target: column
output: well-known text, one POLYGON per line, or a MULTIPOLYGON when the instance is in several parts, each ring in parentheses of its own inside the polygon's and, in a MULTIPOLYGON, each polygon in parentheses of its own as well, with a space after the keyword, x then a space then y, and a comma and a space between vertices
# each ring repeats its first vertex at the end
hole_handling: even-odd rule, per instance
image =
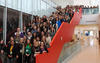
POLYGON ((30 1, 32 1, 31 6, 32 4, 32 10, 31 13, 32 11, 31 22, 33 19, 33 0, 30 1))
POLYGON ((7 0, 5 0, 5 5, 3 15, 3 38, 5 45, 6 43, 6 38, 7 34, 6 36, 7 30, 7 0))
POLYGON ((21 30, 22 33, 23 31, 23 17, 22 6, 22 0, 20 1, 21 7, 19 14, 19 26, 21 30))

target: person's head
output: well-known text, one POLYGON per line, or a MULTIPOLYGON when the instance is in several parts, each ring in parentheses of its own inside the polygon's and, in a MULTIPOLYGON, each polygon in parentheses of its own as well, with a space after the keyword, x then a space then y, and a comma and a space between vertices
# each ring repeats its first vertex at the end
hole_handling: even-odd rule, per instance
POLYGON ((33 39, 33 44, 37 42, 37 40, 35 39, 33 39))
POLYGON ((37 31, 40 32, 40 28, 38 28, 37 31))
POLYGON ((34 26, 34 30, 38 29, 37 28, 37 26, 34 26))
POLYGON ((77 33, 80 34, 80 32, 77 33))
POLYGON ((40 22, 43 23, 43 19, 42 18, 40 22))
POLYGON ((31 36, 31 32, 28 32, 28 36, 31 36))
POLYGON ((25 36, 22 38, 25 40, 28 38, 25 36))
POLYGON ((46 18, 45 14, 43 17, 44 18, 46 18))
POLYGON ((50 23, 50 28, 52 28, 53 27, 50 23))
POLYGON ((48 29, 44 28, 44 32, 47 32, 47 30, 48 29))
POLYGON ((45 26, 48 24, 45 22, 42 24, 45 26))
POLYGON ((62 19, 62 17, 63 16, 59 15, 59 19, 62 19))
POLYGON ((39 37, 35 38, 38 40, 36 41, 40 41, 40 38, 39 37))
POLYGON ((54 12, 51 13, 54 14, 54 12))
POLYGON ((26 30, 26 26, 24 26, 23 30, 26 30))
POLYGON ((42 30, 41 35, 44 36, 44 32, 42 30))
POLYGON ((27 44, 31 43, 30 42, 30 39, 27 39, 27 44))
POLYGON ((50 35, 51 34, 47 33, 47 37, 50 37, 50 35))
POLYGON ((67 21, 69 17, 66 15, 65 18, 67 21))
POLYGON ((44 26, 42 25, 44 24, 40 24, 40 27, 44 26))
POLYGON ((41 22, 41 18, 39 18, 38 22, 40 23, 41 22))
POLYGON ((44 42, 46 41, 46 37, 44 35, 42 38, 43 43, 44 42))
POLYGON ((68 13, 68 10, 66 10, 65 13, 68 13))
POLYGON ((58 19, 60 18, 56 17, 56 21, 60 20, 58 19))
POLYGON ((47 23, 50 24, 50 22, 51 21, 47 20, 47 23))
POLYGON ((36 32, 34 32, 33 35, 35 38, 37 36, 36 32))
POLYGON ((17 28, 17 32, 20 32, 20 28, 17 28))
POLYGON ((23 43, 24 41, 24 39, 22 38, 20 38, 20 43, 23 43))
POLYGON ((11 43, 11 45, 14 45, 14 40, 12 40, 11 43))
POLYGON ((35 24, 32 24, 32 28, 34 28, 35 24))
POLYGON ((37 29, 40 28, 40 24, 37 24, 37 29))
POLYGON ((44 42, 40 42, 42 43, 39 45, 44 46, 44 42))
POLYGON ((1 39, 0 44, 3 44, 5 42, 2 40, 1 39))
POLYGON ((16 37, 19 37, 20 35, 17 31, 16 33, 16 37))
POLYGON ((12 37, 10 37, 10 41, 14 41, 14 38, 12 37))
POLYGON ((54 28, 52 26, 51 31, 54 32, 54 28))
POLYGON ((32 41, 36 42, 38 40, 35 39, 32 41))

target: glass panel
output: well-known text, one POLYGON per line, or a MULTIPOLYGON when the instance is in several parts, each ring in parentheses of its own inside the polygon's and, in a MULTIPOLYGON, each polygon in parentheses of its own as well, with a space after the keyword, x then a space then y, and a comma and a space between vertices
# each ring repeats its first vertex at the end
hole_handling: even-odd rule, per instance
POLYGON ((31 15, 24 13, 23 14, 23 23, 25 26, 28 25, 29 22, 31 22, 31 15))
POLYGON ((14 36, 14 32, 15 32, 18 26, 19 20, 19 12, 11 9, 8 9, 7 12, 7 42, 10 38, 10 36, 14 36), (15 24, 16 24, 16 25, 15 26, 15 24))
POLYGON ((46 11, 46 3, 42 1, 41 2, 41 15, 45 15, 46 11))
POLYGON ((98 7, 96 8, 83 8, 83 13, 84 15, 91 14, 98 14, 99 12, 99 8, 98 7))
POLYGON ((0 6, 0 40, 3 39, 3 7, 0 6))
MULTIPOLYGON (((20 11, 21 9, 21 3, 22 5, 22 11, 29 14, 32 14, 32 4, 33 6, 34 15, 39 15, 40 17, 41 13, 43 14, 41 15, 48 15, 48 12, 46 12, 46 6, 49 7, 47 6, 54 7, 56 6, 55 3, 52 2, 48 0, 11 0, 7 0, 7 7, 10 8, 20 11), (22 1, 22 3, 20 2, 22 1), (42 12, 41 11, 42 9, 42 12)), ((5 0, 0 0, 0 5, 4 5, 3 6, 5 5, 5 0)))
POLYGON ((0 5, 5 6, 5 0, 0 0, 0 5))
POLYGON ((7 0, 7 7, 12 8, 13 6, 12 0, 7 0))
POLYGON ((65 59, 69 60, 69 58, 70 58, 77 54, 81 49, 80 41, 75 41, 77 42, 69 42, 65 44, 64 45, 63 47, 60 55, 57 63, 62 63, 65 59), (73 56, 73 54, 74 54, 74 55, 73 56))

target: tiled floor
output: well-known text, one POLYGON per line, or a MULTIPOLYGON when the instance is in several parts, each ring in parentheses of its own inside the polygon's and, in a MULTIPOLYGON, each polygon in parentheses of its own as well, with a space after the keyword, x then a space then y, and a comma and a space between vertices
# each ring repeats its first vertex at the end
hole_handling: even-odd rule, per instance
POLYGON ((90 39, 85 39, 82 43, 81 41, 82 45, 82 49, 81 50, 77 55, 73 56, 73 58, 68 61, 65 60, 64 62, 66 63, 100 63, 100 47, 97 40, 94 38, 88 38, 90 39), (65 62, 65 61, 66 61, 67 62, 65 62))

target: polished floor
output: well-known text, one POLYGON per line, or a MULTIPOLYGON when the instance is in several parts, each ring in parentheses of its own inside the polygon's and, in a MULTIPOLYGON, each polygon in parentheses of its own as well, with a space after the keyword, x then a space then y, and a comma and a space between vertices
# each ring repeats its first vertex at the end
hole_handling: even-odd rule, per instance
POLYGON ((72 57, 69 61, 65 60, 64 63, 100 63, 100 47, 98 42, 99 41, 95 39, 97 38, 95 38, 91 37, 87 38, 82 41, 81 42, 81 47, 82 45, 81 50, 82 51, 78 52, 78 54, 72 57))

